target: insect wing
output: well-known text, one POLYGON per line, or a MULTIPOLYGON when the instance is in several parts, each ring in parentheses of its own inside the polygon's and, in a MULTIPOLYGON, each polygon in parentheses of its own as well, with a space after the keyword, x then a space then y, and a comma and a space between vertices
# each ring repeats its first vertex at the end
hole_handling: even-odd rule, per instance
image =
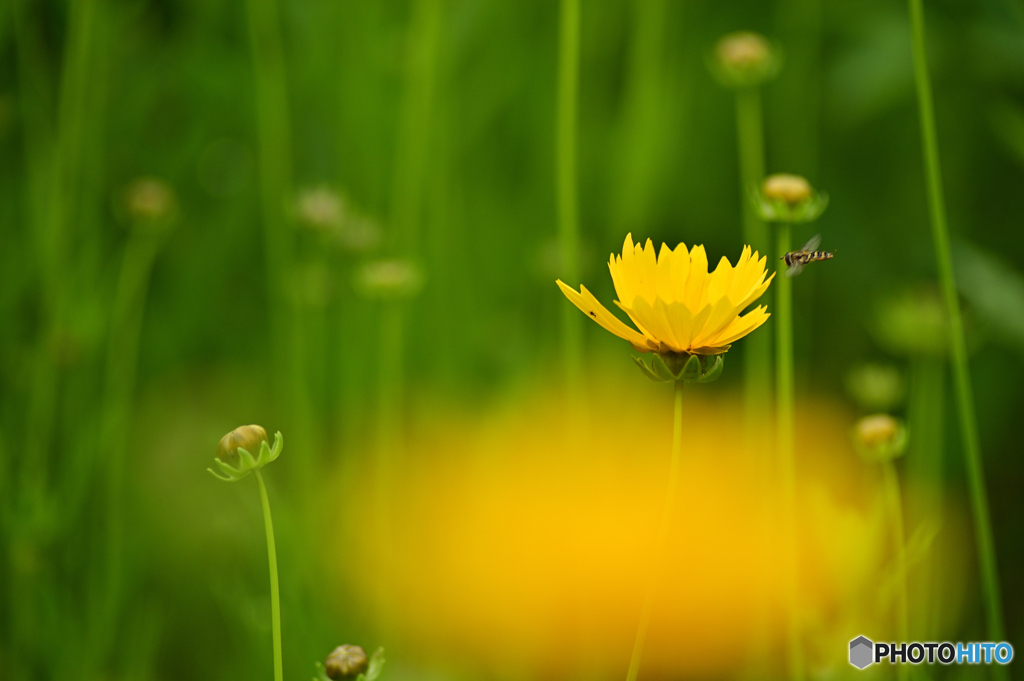
POLYGON ((791 278, 796 276, 801 273, 804 267, 804 263, 794 263, 784 272, 785 276, 791 278))
POLYGON ((803 251, 813 252, 818 250, 821 242, 821 238, 820 234, 819 234, 812 237, 801 249, 803 251))

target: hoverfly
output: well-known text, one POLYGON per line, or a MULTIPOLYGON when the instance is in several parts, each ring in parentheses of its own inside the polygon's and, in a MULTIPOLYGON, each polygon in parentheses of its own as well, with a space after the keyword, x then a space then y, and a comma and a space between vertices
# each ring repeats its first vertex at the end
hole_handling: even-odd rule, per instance
POLYGON ((788 267, 785 273, 789 278, 797 275, 802 271, 804 266, 810 262, 827 260, 834 258, 834 252, 820 251, 816 250, 820 244, 821 239, 819 234, 809 240, 801 249, 787 253, 779 259, 784 260, 788 267))

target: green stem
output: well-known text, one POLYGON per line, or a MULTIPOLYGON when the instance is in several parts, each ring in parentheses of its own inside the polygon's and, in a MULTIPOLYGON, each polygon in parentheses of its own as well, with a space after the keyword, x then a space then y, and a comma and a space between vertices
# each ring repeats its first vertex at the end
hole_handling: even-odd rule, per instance
MULTIPOLYGON (((918 356, 911 359, 910 384, 907 412, 908 427, 911 434, 910 451, 905 464, 907 486, 910 493, 907 502, 907 518, 911 527, 938 529, 942 523, 945 480, 944 461, 945 401, 945 360, 934 356, 918 356)), ((913 581, 910 619, 914 623, 913 640, 933 640, 937 634, 936 627, 939 611, 936 605, 939 601, 937 587, 938 567, 934 553, 930 552, 913 581)))
POLYGON ((283 681, 283 665, 281 631, 280 597, 276 547, 270 506, 265 484, 260 471, 254 471, 259 488, 265 525, 269 567, 271 598, 272 630, 274 663, 274 681, 283 681))
MULTIPOLYGON (((986 618, 986 634, 989 641, 1004 641, 1005 637, 998 572, 971 384, 963 326, 952 263, 941 176, 933 103, 926 58, 923 9, 921 0, 908 0, 913 42, 913 55, 931 227, 940 281, 949 319, 954 385, 974 523, 986 618)), ((993 665, 993 675, 999 678, 1009 678, 1005 667, 993 665)))
POLYGON ((399 431, 400 427, 403 379, 403 348, 404 312, 402 302, 387 301, 382 304, 380 311, 380 361, 378 369, 377 416, 377 425, 376 442, 380 472, 386 477, 389 473, 395 450, 400 447, 399 431))
MULTIPOLYGON (((883 481, 887 512, 891 525, 897 573, 897 628, 899 641, 909 641, 907 572, 906 549, 903 508, 897 475, 892 461, 886 461, 883 466, 883 481)), ((903 680, 908 679, 910 668, 907 664, 897 666, 897 678, 903 680)))
MULTIPOLYGON (((279 406, 286 408, 296 450, 308 452, 315 450, 302 445, 309 437, 311 411, 306 389, 303 349, 304 341, 304 322, 295 310, 294 299, 287 285, 294 272, 295 258, 291 224, 286 205, 292 194, 292 155, 286 66, 277 0, 247 0, 247 12, 251 58, 255 85, 260 194, 263 223, 265 273, 268 290, 274 380, 278 382, 279 406)), ((300 479, 312 480, 312 467, 308 456, 300 456, 297 461, 300 479)))
MULTIPOLYGON (((393 532, 392 511, 395 464, 402 451, 403 358, 405 311, 401 302, 385 300, 380 309, 380 355, 377 382, 376 458, 373 483, 374 531, 381 540, 382 550, 379 562, 386 568, 391 566, 394 554, 392 548, 393 532)), ((380 571, 375 587, 376 607, 381 628, 386 632, 393 626, 387 614, 391 611, 385 569, 380 571)))
POLYGON ((124 254, 113 303, 106 351, 100 450, 106 458, 107 531, 109 531, 105 571, 105 624, 93 624, 99 628, 112 630, 120 595, 120 584, 123 570, 124 506, 124 488, 125 466, 140 338, 144 316, 146 295, 151 270, 161 242, 160 236, 147 231, 146 226, 134 226, 124 254))
MULTIPOLYGON (((747 195, 749 188, 761 181, 765 173, 763 122, 760 94, 758 88, 744 88, 736 91, 737 128, 743 225, 743 240, 762 255, 769 256, 769 237, 765 223, 761 220, 747 195)), ((748 445, 757 442, 770 400, 771 349, 769 336, 765 334, 753 334, 744 341, 744 386, 743 393, 745 438, 748 445)))
MULTIPOLYGON (((562 0, 560 18, 559 60, 556 143, 556 183, 560 264, 562 279, 575 282, 579 280, 579 233, 576 179, 577 109, 579 73, 580 0, 562 0)), ((572 306, 562 305, 562 343, 566 386, 571 397, 578 395, 582 376, 582 331, 581 318, 572 306)))
POLYGON ((627 681, 636 681, 653 604, 654 590, 666 546, 679 483, 681 459, 683 398, 684 381, 676 381, 674 388, 674 410, 672 450, 667 494, 657 537, 654 556, 647 585, 639 623, 627 675, 627 681))
MULTIPOLYGON (((792 279, 784 275, 775 277, 776 287, 775 326, 776 330, 776 400, 777 405, 776 440, 784 516, 786 575, 786 586, 788 598, 788 638, 790 677, 795 681, 800 681, 805 678, 803 656, 800 641, 799 606, 797 573, 798 569, 796 539, 794 421, 794 363, 792 313, 792 279)), ((782 223, 777 226, 777 253, 788 253, 791 249, 791 224, 782 223)))
POLYGON ((398 135, 399 142, 393 184, 392 222, 394 227, 391 238, 393 249, 415 254, 419 251, 424 188, 427 175, 424 171, 428 160, 434 94, 441 23, 441 6, 438 0, 417 0, 413 4, 413 13, 407 40, 407 81, 404 95, 405 99, 398 135))

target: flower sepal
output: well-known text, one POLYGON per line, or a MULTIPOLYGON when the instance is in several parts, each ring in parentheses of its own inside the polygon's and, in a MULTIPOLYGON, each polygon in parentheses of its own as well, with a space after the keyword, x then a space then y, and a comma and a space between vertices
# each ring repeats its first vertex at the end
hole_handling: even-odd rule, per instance
POLYGON ((653 354, 649 366, 641 357, 633 356, 634 361, 644 374, 653 381, 660 382, 708 383, 712 382, 721 376, 724 366, 724 358, 723 354, 707 355, 669 352, 653 354))
POLYGON ((283 436, 279 430, 275 435, 272 448, 265 439, 261 441, 258 456, 254 457, 249 451, 242 447, 236 448, 238 461, 237 465, 232 465, 223 461, 220 457, 214 459, 216 466, 220 469, 221 474, 211 468, 206 469, 215 477, 226 482, 236 482, 244 478, 254 471, 258 470, 277 459, 283 448, 283 436))

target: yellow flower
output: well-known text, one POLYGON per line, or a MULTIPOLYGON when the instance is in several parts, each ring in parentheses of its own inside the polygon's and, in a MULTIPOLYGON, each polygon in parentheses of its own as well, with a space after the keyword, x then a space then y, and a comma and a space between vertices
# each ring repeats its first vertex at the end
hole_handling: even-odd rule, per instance
POLYGON ((688 251, 685 244, 679 244, 674 250, 663 244, 657 257, 652 242, 648 239, 645 246, 634 244, 630 235, 626 236, 621 256, 611 255, 609 267, 618 298, 615 302, 629 317, 640 331, 632 329, 612 314, 581 284, 579 293, 559 280, 557 284, 570 301, 608 331, 628 341, 640 352, 677 353, 712 355, 725 353, 732 343, 753 331, 765 322, 769 316, 764 305, 740 316, 741 312, 764 293, 774 276, 767 277, 766 259, 746 246, 734 268, 724 256, 714 271, 709 274, 707 257, 703 245, 688 251))

